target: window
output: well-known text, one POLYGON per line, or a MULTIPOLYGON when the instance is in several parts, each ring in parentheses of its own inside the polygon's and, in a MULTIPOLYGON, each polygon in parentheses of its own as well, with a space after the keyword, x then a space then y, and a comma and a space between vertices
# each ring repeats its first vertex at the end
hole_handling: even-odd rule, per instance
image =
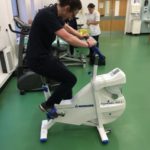
POLYGON ((11 0, 13 13, 13 16, 19 16, 19 13, 17 0, 11 0))

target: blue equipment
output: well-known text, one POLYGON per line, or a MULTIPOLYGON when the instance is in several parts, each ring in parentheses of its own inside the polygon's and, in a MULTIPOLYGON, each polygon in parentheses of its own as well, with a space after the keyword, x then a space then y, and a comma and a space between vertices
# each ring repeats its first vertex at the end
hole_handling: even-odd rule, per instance
POLYGON ((93 65, 95 61, 95 58, 96 54, 97 54, 99 58, 98 63, 98 65, 105 65, 106 64, 105 60, 105 56, 103 55, 98 47, 94 46, 90 48, 93 52, 91 56, 90 57, 90 64, 93 65))

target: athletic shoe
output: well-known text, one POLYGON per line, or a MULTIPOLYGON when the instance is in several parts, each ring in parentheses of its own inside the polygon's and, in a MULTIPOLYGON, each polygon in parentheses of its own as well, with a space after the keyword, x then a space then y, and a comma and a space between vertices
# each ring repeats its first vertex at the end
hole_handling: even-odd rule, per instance
POLYGON ((57 110, 54 106, 48 107, 46 104, 46 102, 44 102, 40 104, 39 107, 41 110, 41 111, 46 112, 48 113, 46 114, 48 119, 53 119, 57 117, 58 117, 57 110))
POLYGON ((57 110, 54 106, 52 107, 51 107, 49 111, 47 113, 47 118, 49 119, 53 119, 57 117, 58 117, 57 110))
POLYGON ((41 111, 46 112, 48 112, 50 108, 50 106, 49 108, 46 104, 46 102, 44 102, 40 104, 39 107, 41 110, 41 111))
POLYGON ((85 56, 89 58, 91 55, 89 54, 85 56))

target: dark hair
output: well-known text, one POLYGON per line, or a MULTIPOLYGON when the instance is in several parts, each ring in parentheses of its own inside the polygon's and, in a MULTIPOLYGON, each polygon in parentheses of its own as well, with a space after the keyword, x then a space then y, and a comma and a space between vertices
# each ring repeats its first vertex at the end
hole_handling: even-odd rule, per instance
POLYGON ((93 3, 89 3, 87 7, 90 8, 95 8, 95 5, 93 3))
POLYGON ((79 0, 59 0, 59 3, 61 7, 68 5, 70 6, 70 11, 80 10, 82 7, 81 1, 79 0))

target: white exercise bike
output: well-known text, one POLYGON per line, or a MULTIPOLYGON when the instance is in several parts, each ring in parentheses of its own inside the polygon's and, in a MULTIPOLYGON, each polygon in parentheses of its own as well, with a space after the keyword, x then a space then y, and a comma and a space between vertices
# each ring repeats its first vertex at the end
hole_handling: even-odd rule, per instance
MULTIPOLYGON (((100 135, 101 139, 104 144, 108 143, 109 140, 107 136, 107 132, 104 128, 104 124, 107 124, 114 121, 121 116, 124 111, 126 106, 126 102, 121 90, 122 86, 122 85, 126 83, 126 77, 123 71, 118 68, 114 69, 108 73, 106 74, 101 75, 97 75, 97 70, 98 66, 99 65, 95 64, 93 70, 93 76, 90 82, 77 93, 70 101, 68 100, 62 101, 59 105, 55 105, 58 111, 61 115, 54 119, 48 120, 44 120, 42 121, 41 132, 40 141, 43 142, 47 141, 47 137, 48 131, 56 122, 77 125, 85 125, 94 126, 97 128, 100 135)), ((46 99, 50 96, 49 90, 45 90, 44 95, 45 93, 46 99)))

